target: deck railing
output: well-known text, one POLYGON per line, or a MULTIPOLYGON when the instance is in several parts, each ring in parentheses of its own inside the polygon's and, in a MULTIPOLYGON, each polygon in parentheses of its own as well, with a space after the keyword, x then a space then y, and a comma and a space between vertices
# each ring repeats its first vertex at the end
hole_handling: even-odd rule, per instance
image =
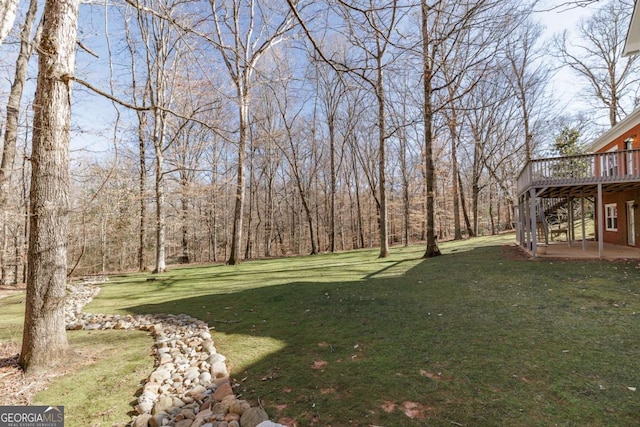
POLYGON ((593 184, 600 182, 619 182, 640 180, 640 150, 624 150, 571 156, 537 159, 529 161, 518 176, 517 185, 518 195, 532 187, 563 185, 593 184))

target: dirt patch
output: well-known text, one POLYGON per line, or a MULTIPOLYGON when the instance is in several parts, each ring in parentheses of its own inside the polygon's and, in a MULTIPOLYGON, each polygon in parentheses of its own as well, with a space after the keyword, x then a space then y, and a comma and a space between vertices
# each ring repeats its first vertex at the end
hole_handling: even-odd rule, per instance
POLYGON ((382 409, 387 413, 392 413, 398 410, 405 414, 408 418, 423 420, 433 415, 435 411, 433 408, 427 406, 417 402, 407 401, 400 404, 394 403, 396 402, 385 401, 382 406, 382 409))
POLYGON ((517 245, 514 244, 502 245, 502 254, 503 258, 511 260, 529 260, 530 256, 523 250, 517 245))
POLYGON ((327 365, 328 367, 328 362, 323 360, 315 360, 311 366, 312 369, 319 370, 326 368, 327 365))
POLYGON ((69 356, 63 364, 52 368, 36 375, 26 376, 19 363, 20 346, 14 342, 0 343, 0 405, 10 405, 23 406, 31 404, 34 396, 39 392, 45 389, 53 378, 71 373, 99 360, 99 352, 93 353, 81 351, 70 351, 69 356))
POLYGON ((20 349, 17 343, 10 342, 6 343, 0 343, 0 396, 3 396, 0 400, 0 405, 28 405, 31 401, 34 394, 45 388, 48 381, 43 378, 29 378, 25 376, 23 371, 19 364, 19 353, 20 349))

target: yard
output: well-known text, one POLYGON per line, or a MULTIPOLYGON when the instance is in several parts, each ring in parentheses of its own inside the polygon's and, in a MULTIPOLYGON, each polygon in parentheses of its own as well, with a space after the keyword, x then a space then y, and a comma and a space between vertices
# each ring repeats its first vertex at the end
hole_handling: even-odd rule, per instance
MULTIPOLYGON (((239 266, 193 266, 174 269, 151 282, 145 274, 113 276, 85 311, 115 313, 187 313, 216 327, 213 335, 218 351, 227 357, 238 395, 264 407, 273 420, 292 426, 585 426, 640 425, 640 271, 637 261, 570 261, 526 258, 512 245, 513 235, 442 243, 443 257, 420 259, 425 247, 393 248, 391 258, 378 259, 376 250, 247 262, 239 266)), ((125 425, 137 389, 154 365, 150 354, 151 340, 144 333, 81 331, 68 333, 83 368, 51 380, 48 389, 36 395, 33 403, 64 406, 68 427, 125 425)), ((6 344, 20 341, 24 297, 19 294, 0 299, 0 341, 6 344)))

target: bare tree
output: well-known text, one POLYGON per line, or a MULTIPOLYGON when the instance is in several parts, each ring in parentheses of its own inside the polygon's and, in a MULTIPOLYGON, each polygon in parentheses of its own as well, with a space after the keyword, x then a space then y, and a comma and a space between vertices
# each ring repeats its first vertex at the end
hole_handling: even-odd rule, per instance
POLYGON ((320 104, 320 106, 325 118, 328 132, 330 165, 329 214, 329 248, 330 252, 336 252, 336 200, 338 169, 340 159, 338 158, 337 123, 340 106, 344 93, 347 89, 345 84, 339 73, 327 64, 321 61, 314 61, 316 78, 317 94, 320 104))
POLYGON ((0 207, 2 207, 2 223, 3 227, 2 234, 2 254, 0 254, 0 261, 2 269, 0 276, 0 285, 4 280, 4 270, 5 264, 2 260, 7 246, 8 232, 8 216, 7 203, 10 180, 14 166, 18 136, 18 124, 23 90, 27 76, 28 63, 33 50, 33 44, 31 40, 38 6, 37 0, 31 0, 21 31, 20 50, 16 63, 15 73, 8 100, 3 148, 0 163, 0 207))
POLYGON ((12 29, 16 14, 19 0, 3 0, 0 4, 0 46, 5 38, 9 33, 12 29))
POLYGON ((375 95, 377 108, 378 144, 378 190, 377 205, 379 220, 380 258, 387 257, 389 253, 387 179, 386 175, 387 159, 386 148, 388 136, 388 127, 386 118, 385 72, 394 61, 394 55, 389 51, 393 46, 392 38, 400 20, 400 12, 398 2, 394 0, 380 4, 376 4, 370 0, 350 3, 339 0, 338 10, 348 28, 347 39, 360 52, 346 64, 339 64, 343 70, 356 76, 371 88, 375 95))
POLYGON ((526 19, 512 32, 506 36, 503 50, 504 62, 500 68, 506 77, 511 91, 517 99, 520 111, 524 136, 524 142, 525 162, 531 160, 536 148, 535 121, 539 112, 549 105, 546 96, 546 88, 552 72, 550 67, 543 59, 545 47, 541 42, 543 27, 530 19, 526 19))
POLYGON ((199 32, 219 53, 230 78, 235 88, 238 108, 238 145, 236 194, 230 257, 228 263, 232 265, 241 263, 241 251, 246 185, 245 168, 249 131, 250 94, 257 63, 264 54, 284 39, 284 35, 292 28, 293 21, 289 13, 279 12, 276 5, 258 0, 209 0, 213 22, 213 28, 210 36, 203 32, 199 32))
POLYGON ((585 84, 585 97, 595 102, 595 107, 606 109, 610 125, 614 126, 626 113, 625 108, 637 106, 636 90, 639 77, 635 69, 638 62, 638 55, 623 58, 622 54, 633 5, 630 1, 610 0, 597 10, 595 14, 579 21, 577 32, 580 41, 571 46, 568 40, 567 30, 553 40, 557 54, 563 64, 575 72, 585 84))
MULTIPOLYGON (((139 167, 138 176, 138 195, 139 213, 138 244, 138 270, 142 272, 147 270, 146 246, 147 232, 147 191, 146 138, 145 134, 148 123, 148 111, 141 110, 136 111, 137 123, 138 163, 139 167)), ((126 14, 123 18, 125 30, 126 45, 130 56, 132 100, 135 105, 147 105, 150 87, 150 84, 141 83, 138 78, 137 61, 135 42, 129 22, 130 18, 126 14)), ((138 19, 138 25, 140 25, 140 20, 138 19)))
POLYGON ((205 153, 206 144, 210 136, 209 130, 198 123, 191 121, 180 128, 168 154, 167 163, 170 164, 178 176, 180 205, 178 209, 181 222, 181 243, 182 253, 179 259, 181 263, 189 263, 193 258, 189 249, 189 226, 188 222, 190 207, 190 202, 196 179, 201 169, 201 161, 205 153))
POLYGON ((310 126, 301 119, 301 114, 306 106, 303 102, 297 102, 289 93, 289 89, 285 82, 280 89, 272 85, 272 95, 275 100, 283 129, 283 134, 281 140, 278 144, 282 154, 289 164, 303 209, 309 230, 309 238, 311 246, 310 254, 314 255, 319 252, 313 218, 314 211, 311 198, 312 192, 312 184, 316 178, 319 165, 317 154, 315 132, 301 132, 305 128, 314 128, 315 123, 310 126), (294 103, 296 108, 291 108, 294 103))
MULTIPOLYGON (((155 163, 154 167, 155 183, 156 232, 156 257, 154 273, 163 273, 166 269, 166 220, 165 153, 177 135, 174 128, 173 136, 169 134, 170 108, 174 99, 174 94, 171 89, 176 87, 177 76, 183 70, 178 66, 184 59, 184 41, 172 24, 166 17, 176 14, 181 2, 170 1, 157 5, 167 16, 160 16, 145 5, 144 0, 137 0, 136 5, 138 27, 144 47, 146 82, 145 94, 149 99, 151 113, 151 140, 153 144, 155 163)), ((177 118, 182 123, 178 128, 184 127, 193 115, 193 109, 191 114, 177 118)), ((145 120, 146 116, 138 119, 145 120)))
POLYGON ((421 0, 421 17, 423 65, 423 86, 424 106, 423 113, 424 135, 425 172, 426 186, 426 215, 427 213, 426 226, 427 247, 424 257, 428 258, 442 255, 437 244, 437 237, 435 231, 435 207, 434 203, 435 179, 433 157, 433 132, 432 128, 433 120, 433 105, 432 101, 433 91, 434 68, 433 43, 431 35, 430 21, 430 15, 432 7, 427 0, 421 0))
MULTIPOLYGON (((486 69, 485 61, 492 56, 490 46, 495 46, 498 40, 510 27, 505 25, 506 21, 505 17, 513 13, 513 4, 491 0, 478 0, 467 2, 459 2, 444 0, 433 1, 421 0, 421 36, 423 71, 425 159, 425 169, 427 192, 426 215, 427 247, 424 258, 441 255, 437 245, 435 230, 434 181, 435 177, 433 163, 433 121, 436 113, 449 103, 452 96, 460 97, 485 76, 482 72, 471 76, 469 72, 486 69), (454 57, 459 50, 458 46, 469 42, 474 47, 468 61, 463 61, 454 73, 443 73, 443 67, 454 61, 454 57), (460 78, 468 79, 461 94, 458 90, 450 91, 448 96, 440 97, 441 101, 437 104, 435 94, 458 84, 460 78)), ((453 180, 457 179, 456 173, 453 180)))
POLYGON ((386 143, 388 136, 386 118, 385 72, 396 59, 391 51, 394 46, 393 38, 397 36, 397 29, 405 10, 400 8, 397 0, 392 0, 379 4, 369 0, 350 2, 345 1, 329 2, 332 12, 343 22, 344 27, 341 31, 344 37, 353 48, 353 56, 344 60, 338 60, 323 49, 312 33, 308 25, 312 18, 303 18, 302 13, 303 9, 302 2, 286 1, 302 26, 310 42, 320 58, 338 71, 356 76, 360 82, 368 86, 375 95, 377 111, 378 143, 378 195, 376 199, 378 215, 380 247, 380 257, 387 257, 389 253, 386 182, 386 143))
POLYGON ((30 373, 55 364, 64 358, 68 348, 64 316, 64 302, 66 295, 68 215, 69 205, 69 143, 70 135, 71 83, 70 78, 74 72, 79 0, 46 0, 44 12, 45 18, 39 50, 38 78, 34 106, 34 127, 31 158, 32 170, 30 200, 32 213, 30 226, 26 306, 22 347, 20 362, 24 369, 30 373))

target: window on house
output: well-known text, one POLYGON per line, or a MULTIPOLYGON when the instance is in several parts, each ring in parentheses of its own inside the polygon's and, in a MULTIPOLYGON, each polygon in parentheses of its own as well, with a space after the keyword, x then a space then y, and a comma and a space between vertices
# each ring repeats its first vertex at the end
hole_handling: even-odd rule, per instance
POLYGON ((605 229, 608 231, 617 231, 618 214, 617 211, 617 204, 613 203, 614 204, 605 204, 605 215, 606 225, 605 229))

